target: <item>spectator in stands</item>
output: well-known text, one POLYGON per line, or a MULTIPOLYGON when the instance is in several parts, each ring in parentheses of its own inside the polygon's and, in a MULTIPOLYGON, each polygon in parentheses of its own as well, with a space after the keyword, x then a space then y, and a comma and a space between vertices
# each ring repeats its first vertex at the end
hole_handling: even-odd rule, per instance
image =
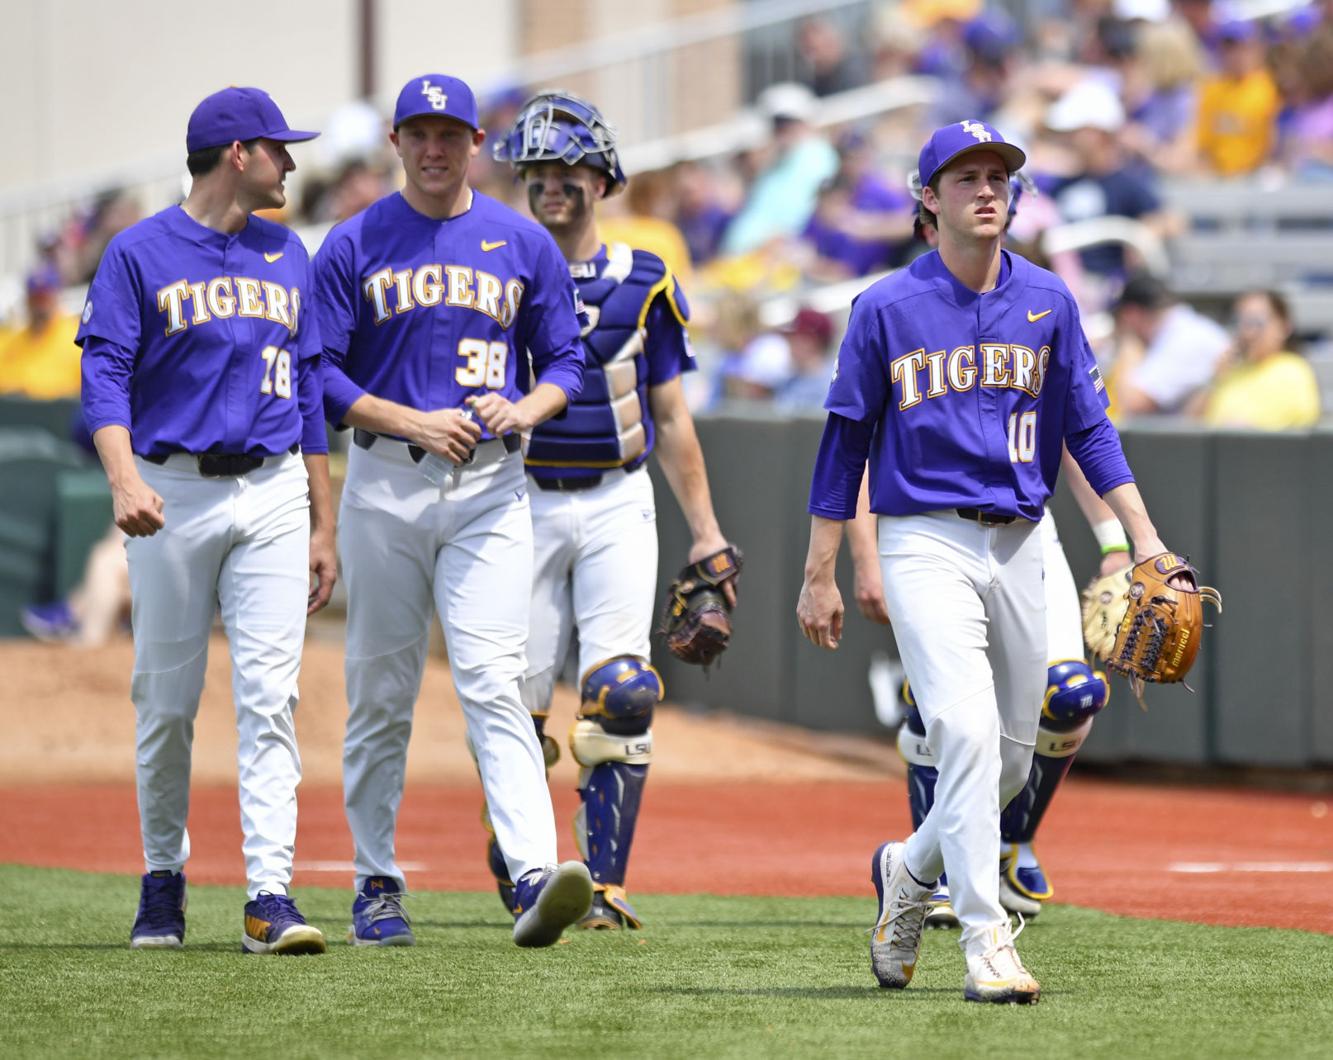
POLYGON ((620 210, 599 215, 600 234, 606 242, 619 242, 657 254, 675 275, 687 293, 693 289, 693 268, 689 249, 684 236, 672 219, 675 213, 675 182, 666 171, 649 171, 631 175, 624 195, 610 202, 620 210))
POLYGON ((79 322, 77 316, 60 311, 59 303, 61 279, 54 265, 46 263, 37 268, 26 280, 26 320, 22 328, 0 332, 0 392, 22 394, 31 398, 44 400, 79 396, 81 383, 80 368, 81 350, 73 343, 79 322))
POLYGON ((775 407, 784 412, 822 412, 832 375, 833 361, 830 348, 833 334, 833 324, 823 312, 804 306, 780 332, 787 342, 792 375, 777 390, 774 396, 775 407))
POLYGON ((1195 133, 1199 164, 1205 169, 1221 176, 1236 176, 1253 172, 1268 161, 1273 152, 1276 121, 1280 103, 1277 86, 1265 63, 1265 52, 1257 24, 1251 21, 1230 21, 1217 28, 1221 66, 1217 74, 1205 79, 1201 87, 1195 133))
POLYGON ((739 358, 728 367, 724 380, 725 395, 728 400, 754 403, 758 402, 769 403, 775 396, 793 377, 794 369, 789 341, 779 333, 767 332, 759 335, 746 344, 739 358))
POLYGON ((85 284, 91 281, 111 237, 140 220, 142 213, 137 198, 124 189, 111 188, 98 195, 89 211, 76 220, 68 235, 74 250, 72 265, 74 273, 66 278, 71 284, 85 284))
POLYGON ((1277 77, 1287 107, 1282 117, 1276 154, 1284 169, 1296 179, 1306 181, 1333 181, 1333 25, 1319 29, 1306 39, 1278 49, 1278 53, 1290 55, 1292 61, 1280 68, 1277 77))
POLYGON ((938 126, 973 118, 991 121, 999 108, 1007 101, 1010 91, 1010 80, 1021 35, 1017 27, 1007 15, 998 9, 980 14, 962 27, 963 60, 960 65, 944 74, 935 107, 933 125, 938 126))
POLYGON ((1195 406, 1205 423, 1218 428, 1243 427, 1270 431, 1314 426, 1321 416, 1319 384, 1309 362, 1291 350, 1292 328, 1291 312, 1286 299, 1273 290, 1245 292, 1236 299, 1233 308, 1234 345, 1228 365, 1195 406))
POLYGON ((1192 31, 1181 21, 1146 22, 1135 34, 1133 51, 1121 62, 1121 97, 1128 119, 1120 140, 1133 155, 1161 173, 1181 173, 1195 166, 1194 122, 1198 106, 1198 86, 1204 71, 1203 53, 1192 31))
POLYGON ((784 83, 771 86, 760 95, 758 107, 771 123, 774 138, 765 164, 761 164, 741 209, 726 230, 722 246, 723 254, 745 254, 759 249, 776 239, 798 236, 813 215, 820 187, 836 173, 839 164, 836 150, 811 124, 818 103, 812 93, 803 85, 784 83))
POLYGON ((863 86, 869 81, 869 70, 865 55, 859 48, 849 45, 845 32, 828 18, 816 16, 802 20, 798 31, 797 46, 800 63, 800 78, 819 98, 863 86))
MULTIPOLYGON (((1103 217, 1124 217, 1139 221, 1162 240, 1172 237, 1184 226, 1179 218, 1165 210, 1150 170, 1128 163, 1118 137, 1125 123, 1125 113, 1117 94, 1101 80, 1081 80, 1048 108, 1046 126, 1065 140, 1075 159, 1072 172, 1049 181, 1049 191, 1064 222, 1085 221, 1103 217)), ((1112 283, 1120 282, 1133 262, 1127 260, 1123 245, 1108 242, 1086 248, 1080 255, 1085 272, 1112 283)))
POLYGON ((708 165, 694 162, 681 162, 673 170, 676 187, 676 210, 675 221, 683 236, 692 261, 697 265, 706 264, 716 256, 726 229, 734 214, 724 203, 715 173, 708 165))
POLYGON ((1224 328, 1176 299, 1164 281, 1147 273, 1139 273, 1129 278, 1114 308, 1116 331, 1115 361, 1107 375, 1107 388, 1112 404, 1110 414, 1117 420, 1147 414, 1170 414, 1183 412, 1190 400, 1212 382, 1231 343, 1224 328))
POLYGON ((815 255, 804 271, 813 278, 827 282, 868 275, 898 262, 912 233, 910 208, 912 201, 902 183, 892 184, 882 176, 870 140, 861 132, 849 132, 839 140, 840 167, 837 176, 821 190, 816 210, 802 236, 815 255))

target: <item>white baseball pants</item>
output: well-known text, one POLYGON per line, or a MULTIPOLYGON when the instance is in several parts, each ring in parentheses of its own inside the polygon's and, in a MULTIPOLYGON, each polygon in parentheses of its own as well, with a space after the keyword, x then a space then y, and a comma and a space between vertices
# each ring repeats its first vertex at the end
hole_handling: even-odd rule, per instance
POLYGON ((530 710, 541 715, 549 709, 555 683, 568 650, 573 629, 579 630, 579 680, 593 667, 613 657, 629 655, 649 660, 658 553, 653 485, 647 471, 641 468, 629 473, 613 469, 594 489, 570 492, 544 491, 530 482, 535 539, 535 572, 524 700, 530 710))
POLYGON ((405 880, 395 856, 395 835, 414 708, 422 680, 432 614, 440 613, 454 679, 497 839, 506 856, 512 881, 556 861, 556 829, 539 741, 520 693, 528 634, 533 563, 533 532, 521 453, 506 453, 499 441, 482 444, 473 463, 451 475, 442 488, 430 483, 402 443, 380 438, 370 450, 352 447, 341 504, 339 544, 348 602, 346 678, 349 712, 344 751, 345 806, 354 841, 357 888, 372 874, 405 880))
POLYGON ((947 869, 953 906, 963 926, 963 944, 1008 919, 998 901, 999 810, 1024 787, 1030 769, 1045 685, 1047 643, 1041 536, 1033 523, 1021 520, 1006 526, 984 527, 948 511, 879 519, 879 547, 886 600, 902 660, 920 710, 939 773, 934 806, 907 844, 906 865, 918 879, 929 884, 947 869))
POLYGON ((178 453, 161 466, 137 459, 140 475, 164 499, 165 526, 153 536, 126 539, 131 586, 135 657, 131 694, 136 708, 138 798, 146 870, 180 871, 191 853, 187 822, 193 730, 204 681, 210 630, 219 605, 230 647, 238 738, 239 796, 249 897, 263 890, 284 895, 291 880, 297 819, 296 790, 301 774, 293 716, 306 622, 309 579, 309 481, 301 456, 286 453, 244 477, 201 478, 193 457, 178 453))

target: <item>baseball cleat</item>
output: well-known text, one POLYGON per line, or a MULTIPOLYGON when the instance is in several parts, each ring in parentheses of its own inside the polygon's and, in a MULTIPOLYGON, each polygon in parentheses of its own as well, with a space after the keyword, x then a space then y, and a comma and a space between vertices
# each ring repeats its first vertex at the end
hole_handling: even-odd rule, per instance
POLYGON ((578 922, 578 927, 591 930, 614 930, 623 929, 635 930, 641 928, 642 922, 633 907, 628 901, 624 889, 615 885, 594 884, 594 893, 590 909, 578 922))
POLYGON ((1013 889, 1022 896, 1036 902, 1044 902, 1053 897, 1054 890, 1035 855, 1035 851, 1030 844, 1014 844, 1010 848, 1007 858, 1003 862, 1007 879, 1013 889))
POLYGON ((54 643, 72 640, 79 633, 80 625, 68 603, 63 600, 45 604, 31 605, 22 609, 19 615, 19 622, 29 634, 41 641, 54 643))
POLYGON ((521 947, 546 947, 554 944, 567 928, 582 918, 590 909, 593 896, 592 880, 587 868, 581 861, 567 861, 556 867, 549 867, 539 873, 531 872, 518 882, 515 892, 515 912, 517 916, 513 931, 514 942, 521 947))
POLYGON ((130 945, 132 949, 182 949, 185 936, 185 915, 187 902, 186 881, 183 873, 158 870, 144 874, 141 880, 141 894, 136 918, 132 928, 130 945))
POLYGON ((907 871, 904 860, 905 843, 891 842, 879 846, 872 860, 872 879, 878 898, 878 918, 871 932, 870 950, 873 971, 881 987, 903 989, 912 979, 919 956, 925 918, 930 909, 933 888, 921 886, 907 871))
POLYGON ((1040 985, 1024 966, 1014 947, 1014 934, 1007 923, 990 929, 982 936, 969 942, 965 950, 967 966, 964 988, 965 1000, 992 1003, 1029 1004, 1036 1003, 1040 996, 1040 985))
POLYGON ((348 934, 348 941, 355 946, 411 946, 416 944, 408 916, 401 902, 406 896, 395 879, 383 876, 373 876, 367 878, 352 905, 353 922, 348 934))
POLYGON ((325 938, 320 931, 307 923, 290 897, 264 891, 245 906, 244 919, 243 948, 245 952, 261 954, 294 955, 323 954, 326 950, 325 938))
POLYGON ((929 900, 929 909, 926 915, 924 924, 926 928, 950 929, 959 927, 959 920, 952 907, 948 885, 939 885, 929 900))
POLYGON ((999 879, 999 898, 1000 904, 1007 912, 1019 915, 1027 919, 1035 919, 1042 912, 1042 903, 1027 897, 1015 890, 1006 874, 1002 872, 999 879))

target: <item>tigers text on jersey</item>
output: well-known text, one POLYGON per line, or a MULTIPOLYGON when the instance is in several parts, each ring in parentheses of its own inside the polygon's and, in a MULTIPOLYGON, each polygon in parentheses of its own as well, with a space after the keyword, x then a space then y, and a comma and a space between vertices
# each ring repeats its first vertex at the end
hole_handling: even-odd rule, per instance
POLYGON ((318 315, 325 356, 325 408, 329 421, 340 424, 348 408, 365 393, 425 411, 463 406, 468 396, 492 390, 514 402, 529 390, 528 354, 539 382, 553 383, 572 395, 580 389, 583 359, 575 288, 559 250, 545 229, 476 191, 468 211, 448 219, 432 219, 416 211, 396 192, 331 230, 314 260, 318 315))
POLYGON ((300 239, 285 227, 253 216, 233 235, 198 224, 180 206, 172 206, 114 236, 91 284, 76 342, 83 346, 83 403, 89 431, 116 423, 131 430, 134 451, 144 456, 179 451, 274 455, 299 442, 306 452, 327 452, 321 399, 319 341, 314 315, 309 312, 309 259, 300 239))
MULTIPOLYGON (((996 288, 980 295, 961 284, 933 251, 866 290, 856 299, 825 406, 830 412, 863 424, 877 424, 870 456, 871 510, 892 516, 964 506, 1038 521, 1056 480, 1064 440, 1105 422, 1106 392, 1084 336, 1073 298, 1057 276, 1005 251, 996 288)), ((817 475, 811 509, 819 507, 821 484, 817 475)))
POLYGON ((527 470, 537 478, 593 476, 610 467, 636 468, 646 461, 654 443, 654 427, 648 397, 649 388, 666 382, 695 367, 685 328, 690 311, 676 280, 658 256, 620 243, 602 247, 592 260, 569 263, 589 320, 583 336, 586 356, 582 391, 573 399, 565 416, 538 426, 533 432, 526 456, 527 470))

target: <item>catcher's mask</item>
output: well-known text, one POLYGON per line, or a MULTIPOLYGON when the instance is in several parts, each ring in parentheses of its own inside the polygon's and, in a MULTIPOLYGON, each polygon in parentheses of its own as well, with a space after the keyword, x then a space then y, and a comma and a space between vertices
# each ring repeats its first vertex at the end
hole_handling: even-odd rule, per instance
POLYGON ((588 165, 607 175, 605 198, 625 187, 627 180, 619 162, 615 131, 596 107, 574 95, 562 92, 545 92, 532 97, 523 106, 513 125, 492 148, 493 159, 519 167, 540 162, 562 161, 570 165, 588 165))

